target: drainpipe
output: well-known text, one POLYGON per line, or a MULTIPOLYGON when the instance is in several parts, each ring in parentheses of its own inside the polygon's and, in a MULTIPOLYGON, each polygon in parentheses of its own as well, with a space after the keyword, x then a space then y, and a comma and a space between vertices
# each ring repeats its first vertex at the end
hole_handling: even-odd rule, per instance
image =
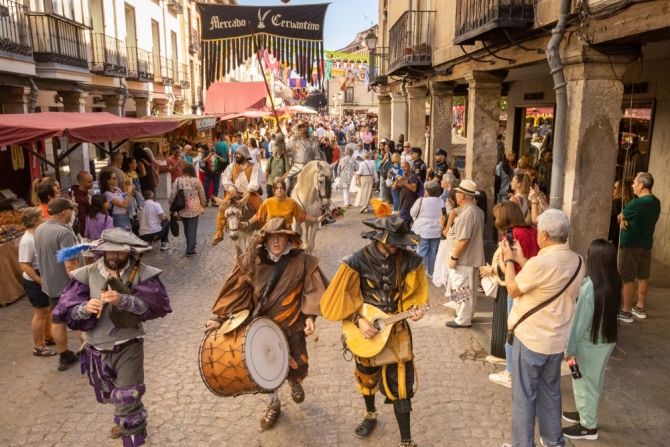
POLYGON ((30 83, 31 93, 31 98, 28 105, 28 113, 35 113, 36 109, 36 104, 39 92, 39 90, 34 82, 35 81, 31 78, 27 78, 29 85, 30 83))
POLYGON ((121 116, 125 118, 125 109, 127 100, 129 95, 127 86, 124 81, 123 78, 119 78, 119 81, 122 88, 119 90, 121 90, 121 94, 123 98, 121 106, 121 116))
POLYGON ((556 110, 554 122, 553 153, 553 162, 551 179, 550 202, 550 208, 561 208, 563 196, 563 183, 565 171, 567 116, 567 90, 563 67, 559 52, 560 44, 564 37, 571 0, 561 0, 558 22, 552 32, 552 36, 546 49, 547 57, 555 85, 554 89, 556 93, 556 110))
POLYGON ((404 106, 405 122, 405 128, 403 129, 403 133, 405 136, 405 141, 409 141, 408 129, 409 127, 409 107, 408 98, 407 81, 404 77, 401 83, 401 95, 404 99, 405 107, 404 106))

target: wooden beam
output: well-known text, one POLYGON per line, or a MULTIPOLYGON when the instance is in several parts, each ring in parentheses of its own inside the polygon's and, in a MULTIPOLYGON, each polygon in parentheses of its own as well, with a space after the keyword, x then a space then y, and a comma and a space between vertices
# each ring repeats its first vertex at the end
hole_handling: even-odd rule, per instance
POLYGON ((587 23, 585 33, 593 43, 614 43, 624 41, 643 43, 667 39, 670 28, 670 1, 657 1, 636 3, 619 12, 615 16, 600 20, 590 19, 587 23))
POLYGON ((28 145, 21 143, 20 146, 22 147, 30 153, 32 154, 52 167, 57 168, 57 166, 46 158, 36 151, 32 150, 28 145))
POLYGON ((69 149, 59 157, 58 156, 57 163, 58 165, 70 154, 75 150, 81 146, 81 143, 75 143, 73 147, 69 149))

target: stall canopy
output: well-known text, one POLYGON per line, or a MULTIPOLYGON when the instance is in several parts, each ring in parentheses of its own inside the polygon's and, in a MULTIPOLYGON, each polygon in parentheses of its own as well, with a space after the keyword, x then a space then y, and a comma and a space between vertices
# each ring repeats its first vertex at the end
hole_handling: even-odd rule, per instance
POLYGON ((150 135, 168 132, 178 127, 178 122, 170 121, 157 121, 120 117, 106 112, 92 113, 45 112, 32 114, 0 114, 0 147, 20 143, 26 143, 56 137, 61 137, 67 134, 69 143, 82 143, 86 142, 95 143, 124 140, 141 135, 150 135))
MULTIPOLYGON (((191 114, 187 115, 152 116, 144 116, 143 120, 151 121, 170 122, 177 122, 179 128, 186 126, 195 125, 194 131, 198 132, 214 128, 220 117, 209 115, 194 115, 191 114)), ((131 142, 140 142, 142 143, 157 142, 161 141, 165 135, 164 133, 153 135, 148 135, 131 138, 131 142)))
POLYGON ((213 83, 208 89, 205 104, 205 112, 209 114, 213 114, 221 116, 244 112, 250 110, 259 110, 265 106, 267 92, 264 82, 231 82, 227 83, 213 83))

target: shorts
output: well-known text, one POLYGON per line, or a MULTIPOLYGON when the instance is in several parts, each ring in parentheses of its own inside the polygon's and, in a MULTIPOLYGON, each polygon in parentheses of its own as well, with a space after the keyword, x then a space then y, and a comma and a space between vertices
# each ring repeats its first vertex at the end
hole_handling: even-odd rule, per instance
POLYGON ((29 280, 23 278, 23 285, 27 295, 30 303, 33 307, 38 309, 45 308, 50 306, 50 301, 48 296, 43 292, 40 284, 35 281, 29 280))
POLYGON ((638 247, 620 247, 618 262, 618 270, 623 282, 634 282, 635 279, 644 280, 648 279, 650 276, 651 264, 651 249, 647 249, 638 247))
MULTIPOLYGON (((52 313, 55 308, 58 304, 60 299, 60 296, 56 297, 49 297, 49 301, 52 313)), ((62 320, 62 321, 54 316, 52 314, 52 324, 64 324, 68 322, 64 320, 62 320)))

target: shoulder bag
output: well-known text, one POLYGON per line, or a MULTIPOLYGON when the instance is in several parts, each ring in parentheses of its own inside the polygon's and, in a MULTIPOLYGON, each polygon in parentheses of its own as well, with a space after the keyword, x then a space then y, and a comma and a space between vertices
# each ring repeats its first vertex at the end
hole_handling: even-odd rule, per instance
POLYGON ((513 345, 514 339, 514 332, 517 327, 530 316, 547 306, 565 292, 569 286, 573 283, 581 269, 582 263, 582 259, 580 255, 578 255, 579 259, 578 267, 573 275, 568 282, 557 294, 533 308, 527 312, 516 322, 512 328, 508 330, 507 338, 507 342, 509 345, 513 345))
POLYGON ((185 196, 183 190, 183 185, 178 190, 172 203, 170 206, 170 212, 174 213, 182 210, 186 207, 185 196))

